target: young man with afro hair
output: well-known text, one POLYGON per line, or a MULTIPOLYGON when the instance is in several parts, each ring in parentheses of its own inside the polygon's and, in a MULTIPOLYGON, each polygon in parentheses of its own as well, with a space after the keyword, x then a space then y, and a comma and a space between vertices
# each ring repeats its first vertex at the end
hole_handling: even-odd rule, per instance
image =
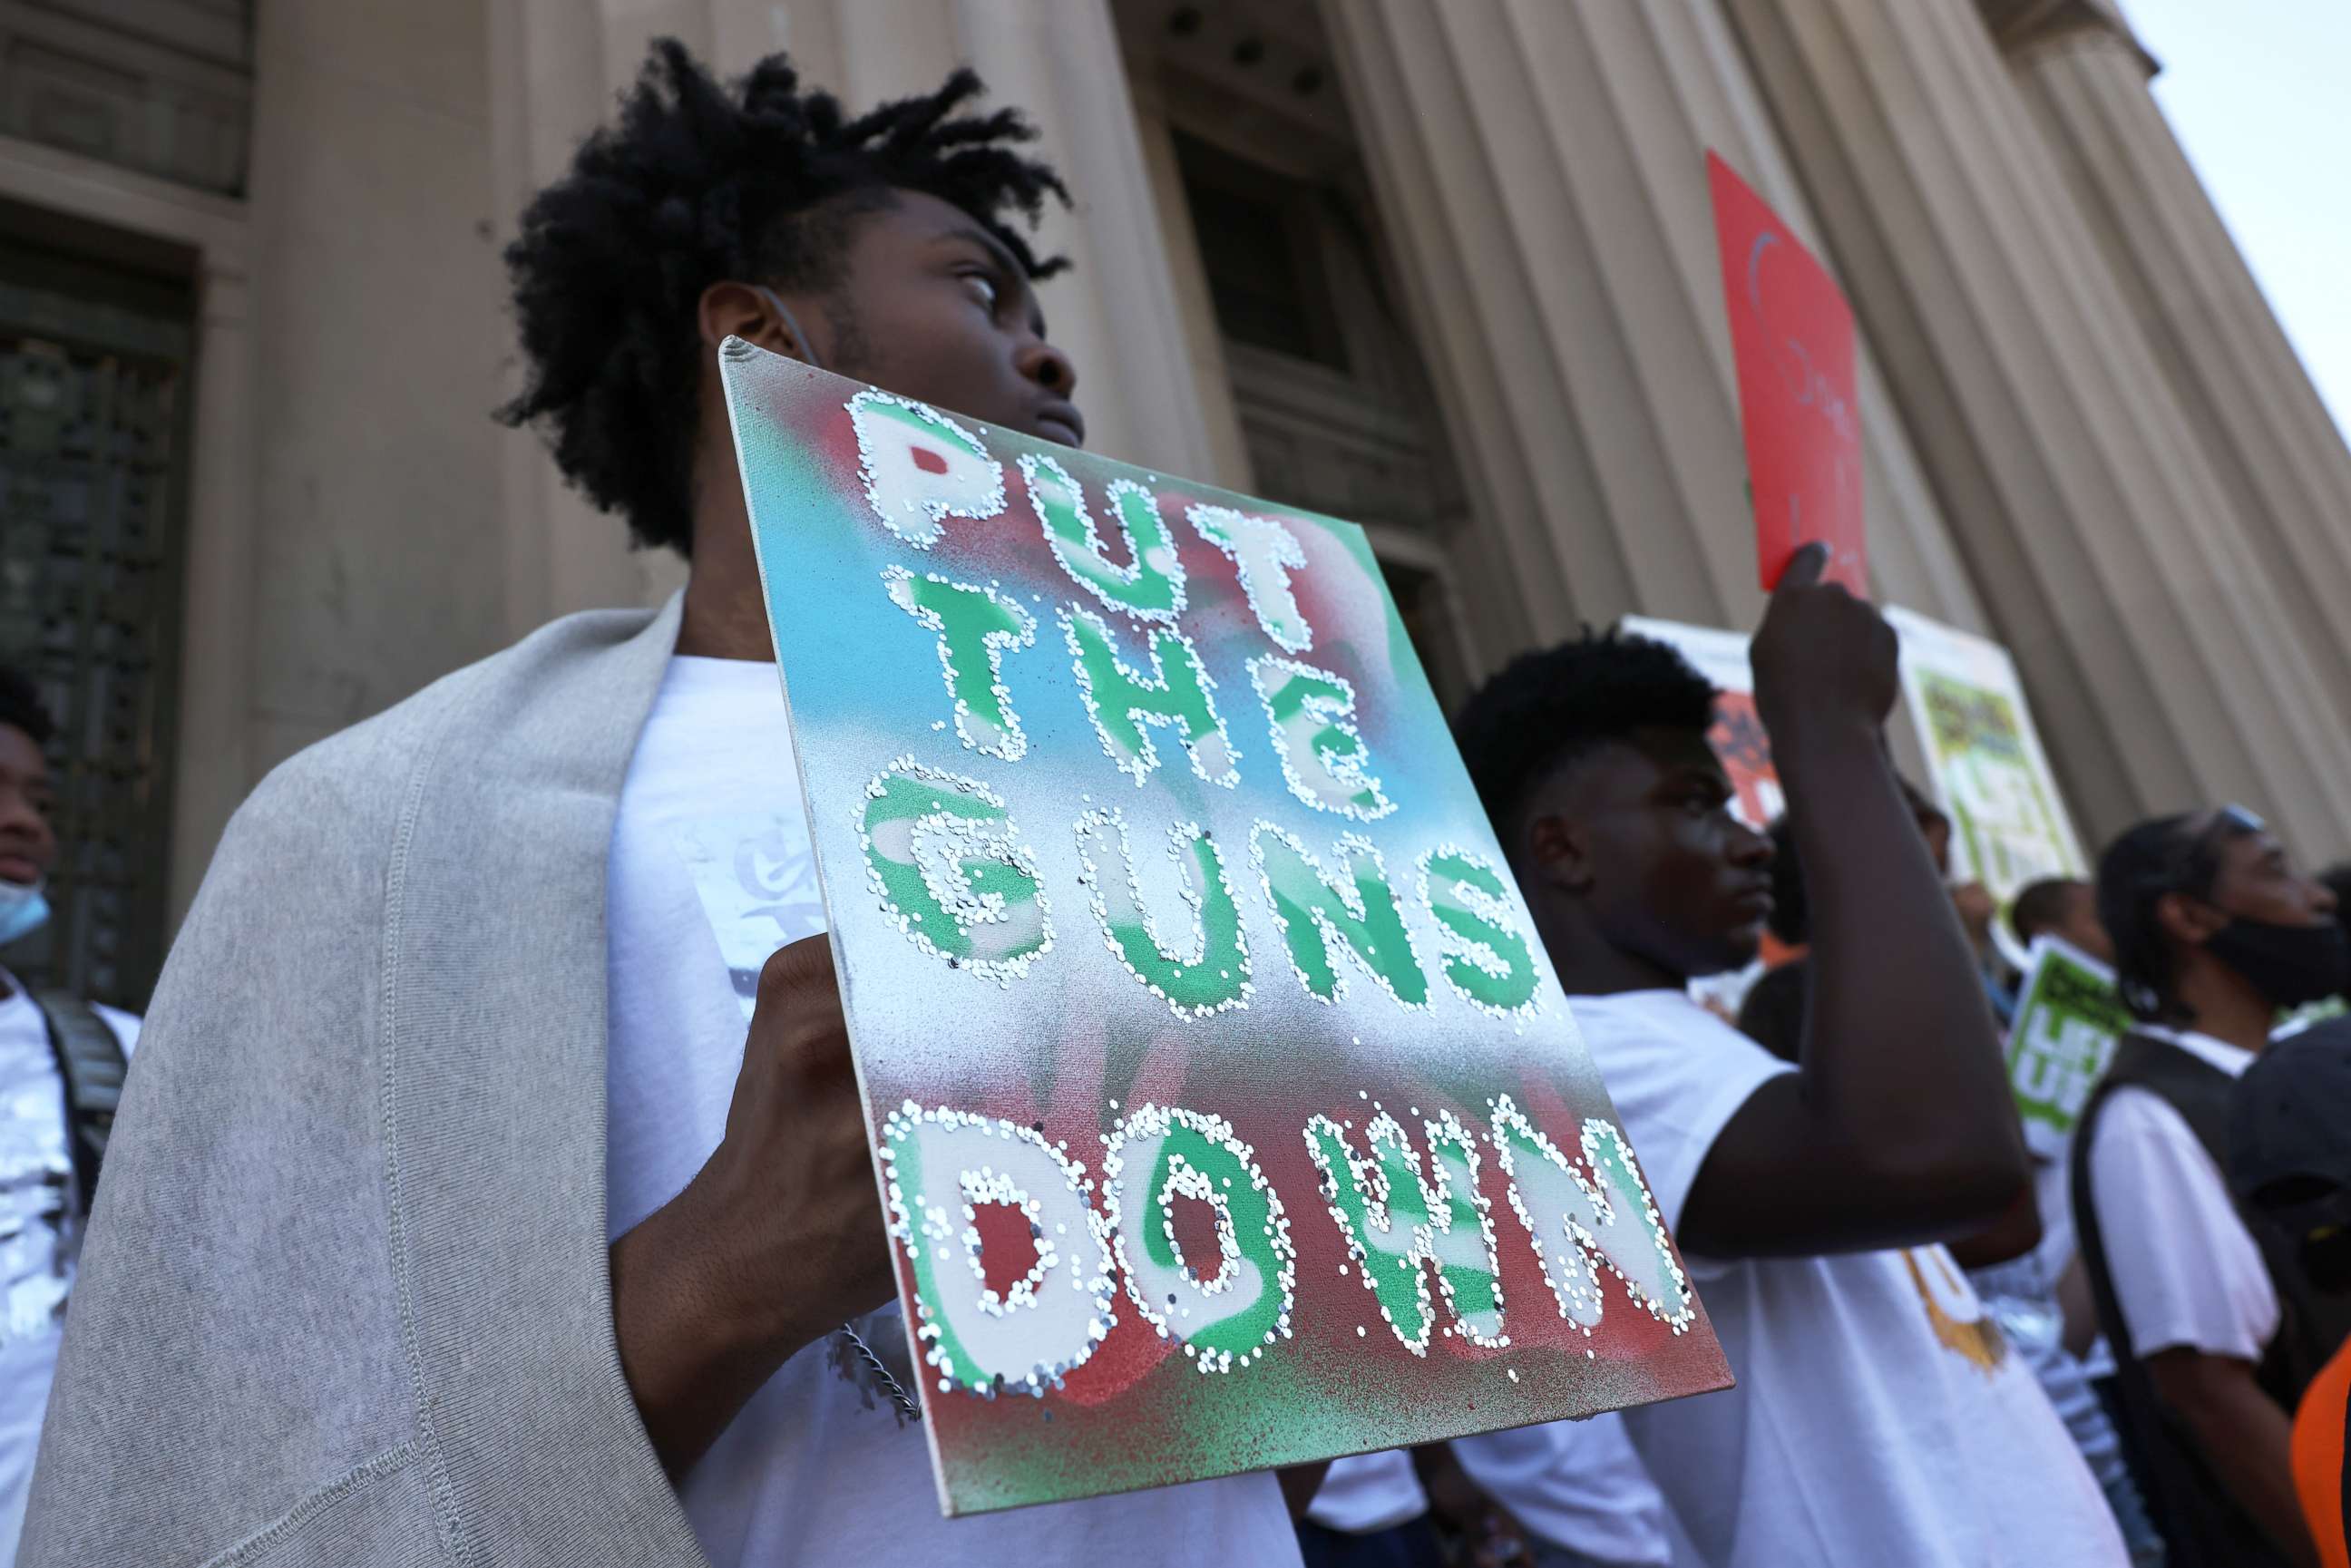
MULTIPOLYGON (((1751 645, 1757 705, 1770 736, 1808 899, 1810 992, 1792 1061, 1779 1059, 1691 999, 1687 981, 1750 962, 1772 907, 1770 842, 1730 815, 1731 787, 1708 740, 1714 692, 1671 648, 1634 637, 1593 637, 1520 660, 1470 701, 1455 726, 1464 755, 1665 1220, 1676 1231, 1739 1385, 1733 1391, 1626 1411, 1624 1423, 1702 1562, 1717 1568, 1901 1563, 1906 1568, 2120 1568, 2126 1552, 2101 1493, 2032 1374, 2002 1341, 1942 1243, 1981 1232, 2017 1209, 2028 1188, 2024 1152, 1987 1001, 1958 918, 1882 744, 1896 686, 1896 639, 1873 608, 1818 579, 1823 554, 1813 546, 1789 570, 1751 645)), ((2027 1209, 2011 1252, 2032 1245, 2027 1209)))
POLYGON ((901 1324, 715 357, 730 335, 982 421, 1069 443, 1082 438, 1071 365, 1049 341, 1034 286, 1057 269, 1020 232, 1062 188, 1014 111, 972 115, 973 76, 852 119, 775 56, 730 89, 664 42, 619 111, 528 209, 508 257, 528 383, 505 417, 545 430, 566 476, 644 542, 690 558, 690 585, 664 610, 570 616, 292 760, 265 781, 231 825, 165 970, 116 1134, 36 1479, 23 1563, 494 1564, 1294 1563, 1297 1548, 1276 1479, 1264 1474, 954 1521, 940 1519, 901 1324))

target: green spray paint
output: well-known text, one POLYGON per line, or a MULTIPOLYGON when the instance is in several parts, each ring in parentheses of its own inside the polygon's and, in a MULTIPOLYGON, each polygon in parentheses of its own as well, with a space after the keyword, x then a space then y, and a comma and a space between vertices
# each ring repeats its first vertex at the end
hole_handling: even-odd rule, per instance
POLYGON ((1004 654, 1034 643, 1035 622, 1021 607, 990 589, 960 583, 932 574, 917 575, 901 567, 883 572, 892 600, 935 635, 958 737, 973 749, 1007 760, 1017 760, 1026 753, 1027 740, 1001 678, 1004 654))
POLYGON ((1395 998, 1409 1008, 1426 1005, 1428 988, 1378 850, 1356 834, 1342 835, 1334 849, 1343 884, 1327 876, 1314 858, 1289 833, 1260 821, 1252 832, 1252 846, 1276 919, 1299 977, 1312 996, 1333 1002, 1344 994, 1344 981, 1331 953, 1333 942, 1343 946, 1395 998))
POLYGON ((1425 1354, 1436 1320, 1423 1264, 1433 1260, 1439 1267, 1441 1285, 1468 1337, 1477 1343, 1499 1343, 1503 1324, 1495 1241, 1478 1187, 1476 1140, 1449 1113, 1426 1126, 1434 1178, 1425 1175, 1402 1126, 1383 1112, 1367 1129, 1371 1157, 1357 1161, 1340 1125, 1318 1114, 1304 1129, 1308 1150, 1325 1177, 1324 1192, 1362 1277, 1398 1339, 1416 1354, 1425 1354))
POLYGON ((1079 486, 1057 460, 1042 455, 1022 457, 1020 465, 1034 508, 1054 556, 1068 575, 1109 606, 1144 619, 1174 622, 1186 605, 1185 572, 1151 492, 1131 480, 1113 481, 1107 493, 1133 564, 1123 568, 1113 566, 1102 555, 1102 542, 1079 486))
POLYGON ((1095 912, 1113 950, 1143 984, 1169 1002, 1178 1016, 1200 1018, 1239 1004, 1250 991, 1250 967, 1238 906, 1217 846, 1198 824, 1178 823, 1169 830, 1169 850, 1183 871, 1184 899, 1191 916, 1187 934, 1173 949, 1161 942, 1143 904, 1123 818, 1114 810, 1088 812, 1076 825, 1084 878, 1093 891, 1095 912), (1097 846, 1106 849, 1110 863, 1097 862, 1097 846))
POLYGON ((1061 619, 1085 705, 1113 763, 1142 785, 1158 764, 1156 749, 1144 726, 1173 727, 1186 748, 1195 772, 1204 780, 1229 787, 1238 781, 1237 757, 1210 696, 1214 685, 1190 640, 1176 631, 1158 631, 1151 636, 1152 671, 1146 678, 1121 662, 1106 623, 1091 612, 1068 607, 1061 619))
POLYGON ((1459 995, 1478 1007, 1507 1012, 1528 1007, 1537 992, 1541 978, 1527 941, 1509 920, 1508 885, 1495 868, 1466 851, 1446 848, 1430 852, 1422 861, 1424 896, 1442 933, 1446 952, 1441 963, 1442 972, 1459 995))
POLYGON ((1033 853, 1020 845, 1003 801, 977 781, 921 768, 904 757, 869 784, 862 827, 869 873, 893 913, 918 947, 995 978, 1019 976, 1052 942, 1050 920, 1033 853))

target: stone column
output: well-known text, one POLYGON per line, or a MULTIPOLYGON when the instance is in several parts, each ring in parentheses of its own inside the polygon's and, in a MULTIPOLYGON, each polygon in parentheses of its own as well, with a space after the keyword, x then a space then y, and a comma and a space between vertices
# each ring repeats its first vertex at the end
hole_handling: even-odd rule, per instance
POLYGON ((253 498, 252 675, 246 695, 254 778, 296 749, 370 715, 508 640, 501 588, 506 568, 497 433, 490 419, 510 342, 495 258, 484 0, 415 0, 398 5, 266 5, 257 13, 256 109, 250 188, 253 434, 258 455, 253 498))
POLYGON ((228 255, 205 251, 200 285, 187 545, 183 658, 173 780, 169 929, 175 932, 201 881, 222 830, 257 777, 251 757, 254 591, 259 565, 253 545, 256 443, 252 419, 252 293, 242 248, 228 255))
MULTIPOLYGON (((562 174, 581 139, 611 113, 619 89, 633 78, 648 37, 674 31, 698 49, 708 50, 706 7, 697 2, 655 9, 583 6, 580 0, 486 0, 488 102, 495 249, 500 251, 513 239, 521 209, 537 191, 562 174)), ((669 552, 632 549, 623 519, 598 512, 561 478, 538 434, 521 430, 496 434, 501 533, 505 548, 503 614, 507 636, 513 639, 559 615, 596 606, 658 603, 684 579, 684 563, 669 552)), ((512 349, 512 322, 501 320, 501 397, 519 390, 520 363, 512 349)), ((494 276, 502 287, 504 271, 494 256, 494 276)))
MULTIPOLYGON (((1715 625, 1751 625, 1760 610, 1733 368, 1702 159, 1717 148, 1802 231, 1814 228, 1761 100, 1722 20, 1699 0, 1501 0, 1471 7, 1406 0, 1328 0, 1324 11, 1382 206, 1395 238, 1424 350, 1440 386, 1482 526, 1458 542, 1467 598, 1493 626, 1481 640, 1489 660, 1635 611, 1715 625)), ((1965 626, 1980 626, 1980 611, 1864 343, 1860 365, 1867 486, 1877 591, 1965 626)))
POLYGON ((1258 493, 1220 333, 1179 166, 1176 141, 1156 79, 1128 66, 1126 74, 1134 102, 1137 128, 1154 206, 1165 238, 1163 250, 1171 277, 1210 453, 1207 467, 1193 476, 1246 493, 1258 493))
POLYGON ((2147 88, 2154 66, 2118 16, 2105 11, 2087 24, 2009 49, 2010 65, 2103 255, 2217 476, 2236 505, 2252 559, 2266 568, 2278 600, 2335 704, 2338 727, 2351 730, 2351 455, 2147 88))
POLYGON ((1981 20, 1966 0, 1716 0, 1734 20, 1904 413, 1999 633, 2019 658, 2050 750, 2095 842, 2150 810, 2235 797, 2269 810, 2308 855, 2336 853, 2351 828, 2351 741, 2335 720, 2324 677, 2253 556, 2258 538, 2214 467, 1981 20))

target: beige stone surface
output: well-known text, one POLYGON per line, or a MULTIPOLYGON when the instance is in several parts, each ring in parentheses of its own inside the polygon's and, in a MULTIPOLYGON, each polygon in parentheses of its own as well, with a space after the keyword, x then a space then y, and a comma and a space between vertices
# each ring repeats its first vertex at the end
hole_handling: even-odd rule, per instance
POLYGON ((2313 659, 2338 728, 2351 730, 2351 455, 2148 89, 2149 60, 2118 21, 2110 28, 2080 30, 2013 57, 2014 74, 2102 254, 2241 521, 2245 557, 2265 572, 2295 636, 2313 659))
MULTIPOLYGON (((1447 392, 1455 440, 1479 501, 1479 538, 1463 542, 1488 611, 1512 631, 1497 654, 1634 611, 1706 624, 1750 625, 1760 612, 1734 380, 1702 162, 1709 146, 1721 152, 1802 229, 1811 229, 1804 201, 1721 19, 1708 5, 1676 0, 1643 6, 1508 0, 1488 6, 1433 7, 1410 0, 1346 0, 1327 11, 1380 191, 1404 250, 1422 331, 1447 392)), ((1879 591, 1958 624, 1980 626, 1980 611, 1865 346, 1862 363, 1866 471, 1879 591)))
POLYGON ((2340 853, 2351 833, 2351 744, 2335 724, 2320 665, 2280 603, 2239 501, 2220 480, 2011 75, 1972 7, 1955 0, 1726 0, 1923 459, 1993 625, 2017 656, 2056 768, 2094 843, 2148 811, 2237 798, 2268 812, 2312 858, 2340 853))
POLYGON ((274 739, 350 725, 507 639, 498 586, 504 574, 496 433, 489 421, 506 345, 491 229, 486 31, 477 0, 423 0, 399 8, 264 6, 259 20, 251 205, 256 366, 252 425, 259 456, 252 536, 254 650, 250 708, 255 777, 280 759, 274 739), (353 12, 339 27, 320 10, 353 12))
MULTIPOLYGON (((2093 842, 2147 810, 2233 797, 2271 813, 2313 859, 2351 850, 2351 459, 2146 91, 2147 61, 2101 0, 1219 0, 1215 16, 1263 19, 1281 50, 1328 47, 1468 506, 1382 547, 1450 585, 1471 667, 1628 611, 1733 626, 1758 613, 1735 391, 1700 161, 1716 147, 1812 242, 1855 300, 1874 563, 1880 594, 2011 646, 2076 814, 2093 842)), ((240 204, 0 140, 0 191, 193 245, 204 272, 174 880, 183 901, 229 809, 269 763, 567 610, 663 597, 682 575, 563 486, 537 442, 490 423, 516 377, 499 251, 526 197, 559 172, 661 33, 674 33, 728 72, 778 47, 855 106, 931 86, 961 61, 1031 112, 1081 200, 1045 236, 1078 263, 1043 296, 1054 335, 1072 351, 1098 448, 1119 457, 1247 486, 1252 476, 1230 379, 1265 362, 1218 336, 1158 89, 1134 56, 1163 15, 1124 1, 1022 0, 308 0, 259 6, 250 196, 240 204)))

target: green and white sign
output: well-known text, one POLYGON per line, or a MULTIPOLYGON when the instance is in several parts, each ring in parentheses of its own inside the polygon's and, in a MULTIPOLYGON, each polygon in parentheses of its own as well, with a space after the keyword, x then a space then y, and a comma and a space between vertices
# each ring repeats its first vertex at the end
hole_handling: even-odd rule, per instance
MULTIPOLYGON (((2004 911, 2022 888, 2043 878, 2085 876, 2086 862, 2037 732, 2014 662, 2001 645, 1896 606, 1885 612, 1898 635, 1904 703, 1929 768, 1929 786, 1953 823, 1950 873, 1955 880, 1981 882, 2004 911)), ((2023 967, 2001 919, 1992 928, 2012 964, 2023 967)))
POLYGON ((2010 1082, 2024 1123, 2028 1145, 2034 1152, 2054 1157, 2062 1152, 2130 1019, 2117 991, 2113 970, 2058 938, 2043 935, 2030 948, 2031 965, 2007 1046, 2010 1082))

